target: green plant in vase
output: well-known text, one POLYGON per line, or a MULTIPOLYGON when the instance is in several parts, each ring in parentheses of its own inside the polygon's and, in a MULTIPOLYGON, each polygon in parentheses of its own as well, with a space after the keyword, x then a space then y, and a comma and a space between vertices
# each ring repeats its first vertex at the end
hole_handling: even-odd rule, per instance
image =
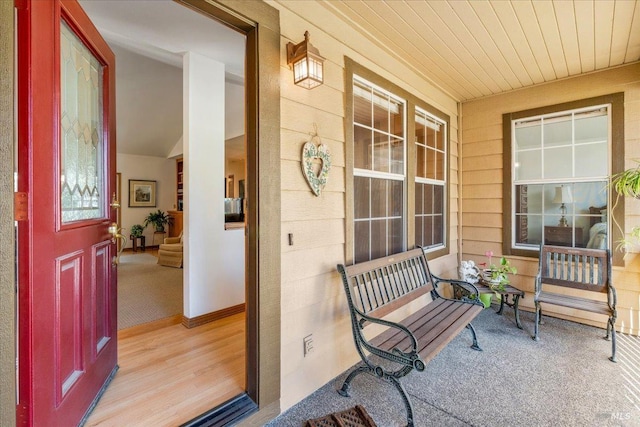
POLYGON ((510 283, 509 276, 511 274, 517 274, 517 270, 516 267, 511 266, 509 261, 504 256, 500 258, 500 262, 498 266, 491 263, 492 253, 488 252, 487 255, 489 258, 489 268, 484 271, 485 275, 485 279, 488 283, 489 288, 499 295, 499 292, 504 291, 506 286, 510 283))
POLYGON ((135 224, 131 226, 130 233, 132 237, 139 237, 143 235, 144 228, 146 228, 139 224, 135 224))
POLYGON ((158 209, 156 212, 152 212, 148 214, 144 221, 144 227, 146 227, 150 224, 153 224, 157 232, 164 232, 164 227, 170 223, 171 217, 165 212, 158 209))

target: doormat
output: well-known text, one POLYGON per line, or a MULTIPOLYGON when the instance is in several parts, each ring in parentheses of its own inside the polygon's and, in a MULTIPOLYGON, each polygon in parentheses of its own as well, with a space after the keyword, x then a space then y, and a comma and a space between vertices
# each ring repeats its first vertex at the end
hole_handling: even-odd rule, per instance
POLYGON ((356 405, 355 407, 345 410, 345 411, 333 413, 321 418, 306 421, 303 427, 376 427, 375 423, 366 411, 361 405, 356 405))

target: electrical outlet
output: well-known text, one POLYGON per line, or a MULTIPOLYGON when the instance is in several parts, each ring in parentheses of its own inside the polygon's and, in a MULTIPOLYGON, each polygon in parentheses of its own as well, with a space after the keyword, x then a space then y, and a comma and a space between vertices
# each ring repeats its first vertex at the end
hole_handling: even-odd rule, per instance
POLYGON ((312 334, 309 335, 303 338, 303 343, 304 355, 305 357, 310 353, 312 352, 314 347, 313 344, 313 339, 312 334))

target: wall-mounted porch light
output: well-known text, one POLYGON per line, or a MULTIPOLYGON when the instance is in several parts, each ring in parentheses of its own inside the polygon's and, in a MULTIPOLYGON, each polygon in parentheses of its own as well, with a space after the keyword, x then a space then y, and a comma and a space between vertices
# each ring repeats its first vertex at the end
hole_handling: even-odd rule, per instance
POLYGON ((294 83, 299 86, 303 87, 307 89, 311 89, 323 83, 323 66, 324 58, 319 53, 318 49, 312 46, 309 40, 309 32, 305 31, 305 40, 295 45, 290 42, 287 45, 287 63, 292 66, 294 75, 294 83))

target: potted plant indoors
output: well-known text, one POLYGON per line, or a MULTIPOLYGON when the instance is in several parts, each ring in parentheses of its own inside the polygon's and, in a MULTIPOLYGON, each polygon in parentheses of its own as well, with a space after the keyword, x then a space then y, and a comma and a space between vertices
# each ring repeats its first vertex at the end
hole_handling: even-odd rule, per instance
POLYGON ((153 224, 157 232, 164 232, 164 227, 171 221, 171 217, 166 213, 158 209, 156 212, 152 212, 148 214, 144 221, 144 227, 146 227, 150 224, 153 224))
POLYGON ((138 237, 142 236, 143 232, 145 227, 139 224, 135 224, 131 226, 130 233, 131 237, 138 237))

